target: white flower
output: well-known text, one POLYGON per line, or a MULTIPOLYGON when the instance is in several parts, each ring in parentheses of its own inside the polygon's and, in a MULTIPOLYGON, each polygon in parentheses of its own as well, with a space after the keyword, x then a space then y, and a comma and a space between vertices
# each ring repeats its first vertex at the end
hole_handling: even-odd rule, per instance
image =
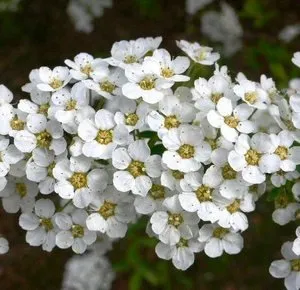
POLYGON ((194 61, 203 65, 213 65, 220 57, 219 53, 213 52, 212 51, 213 49, 209 47, 203 46, 196 42, 192 43, 189 42, 184 40, 179 40, 181 41, 176 41, 177 46, 184 52, 194 61))
POLYGON ((9 250, 9 244, 7 240, 8 239, 6 239, 2 237, 0 237, 0 255, 2 254, 6 254, 9 250))
POLYGON ((228 156, 228 161, 230 165, 234 170, 238 172, 242 171, 242 176, 245 181, 254 184, 258 184, 264 182, 266 178, 265 172, 271 173, 277 171, 279 168, 280 164, 279 160, 272 158, 273 157, 270 153, 274 152, 274 146, 271 139, 269 135, 264 133, 257 133, 250 138, 248 135, 242 134, 239 136, 235 145, 234 150, 231 151, 228 156))
POLYGON ((297 171, 295 171, 285 172, 281 170, 277 172, 276 172, 271 175, 271 180, 272 184, 276 187, 280 187, 286 184, 287 181, 290 181, 298 179, 300 177, 300 173, 297 171))
POLYGON ((162 141, 167 150, 163 153, 162 160, 170 169, 185 172, 197 171, 201 166, 201 162, 207 161, 210 157, 211 152, 211 148, 209 144, 203 140, 203 135, 200 127, 189 125, 182 125, 177 128, 170 129, 167 134, 164 135, 162 141))
POLYGON ((178 195, 174 195, 174 196, 166 198, 162 205, 166 208, 162 211, 158 211, 154 212, 150 219, 151 226, 154 233, 157 234, 161 242, 172 246, 177 244, 180 240, 180 238, 189 239, 194 236, 194 230, 199 221, 198 216, 193 213, 189 213, 184 210, 181 206, 178 199, 178 195))
MULTIPOLYGON (((84 80, 83 82, 87 88, 88 88, 94 91, 101 96, 102 96, 107 99, 109 99, 113 97, 113 96, 117 96, 121 95, 121 88, 124 83, 126 83, 126 79, 123 70, 119 68, 115 68, 109 69, 108 66, 105 70, 104 66, 102 69, 92 74, 92 76, 93 80, 84 80)), ((108 65, 106 62, 106 67, 108 65)))
POLYGON ((39 77, 41 82, 37 84, 37 88, 41 90, 42 91, 47 91, 51 92, 56 91, 67 85, 71 78, 68 67, 57 66, 59 67, 55 67, 52 71, 50 68, 46 67, 41 67, 39 70, 39 77))
POLYGON ((219 184, 219 180, 216 178, 212 178, 209 174, 205 173, 203 176, 198 172, 192 172, 186 174, 181 182, 182 192, 178 197, 181 205, 184 210, 188 212, 196 212, 201 220, 206 221, 215 222, 218 218, 219 210, 218 206, 214 202, 214 197, 218 191, 215 189, 219 184))
POLYGON ((207 117, 208 121, 212 126, 216 128, 220 128, 222 136, 226 139, 231 142, 236 142, 239 132, 248 134, 253 133, 256 129, 255 123, 247 119, 253 114, 253 108, 252 108, 246 104, 242 104, 238 105, 234 108, 230 99, 225 98, 221 98, 218 102, 216 106, 216 110, 209 110, 207 117))
POLYGON ((167 89, 171 87, 171 84, 165 80, 160 78, 156 73, 155 69, 148 65, 144 63, 145 64, 133 64, 125 68, 125 74, 128 80, 128 82, 123 85, 122 90, 123 95, 130 99, 137 99, 142 98, 144 102, 151 104, 158 103, 164 96, 163 89, 167 89))
POLYGON ((0 196, 2 197, 2 204, 5 211, 9 213, 17 213, 21 209, 22 212, 31 212, 34 207, 35 202, 35 198, 38 194, 38 189, 37 184, 28 180, 24 178, 15 178, 9 175, 8 182, 5 188, 0 192, 0 196))
POLYGON ((35 203, 34 213, 24 213, 20 215, 19 222, 21 228, 27 231, 26 236, 26 241, 29 245, 34 246, 38 246, 42 245, 43 250, 51 252, 55 245, 55 239, 57 231, 57 227, 55 223, 55 208, 54 204, 51 200, 47 199, 40 199, 35 203))
POLYGON ((63 136, 63 130, 59 122, 52 120, 47 121, 47 119, 44 115, 40 114, 31 114, 27 116, 26 127, 25 129, 17 132, 14 139, 14 143, 17 148, 22 152, 27 153, 32 152, 36 148, 41 148, 51 150, 53 150, 57 156, 58 155, 64 152, 66 148, 66 142, 63 136))
POLYGON ((293 56, 292 61, 296 66, 300 67, 300 52, 295 52, 293 56))
POLYGON ((56 238, 56 245, 60 248, 65 249, 71 247, 74 252, 78 254, 84 253, 87 247, 95 242, 97 237, 96 233, 88 230, 86 226, 86 220, 88 216, 87 212, 83 210, 77 209, 71 213, 71 216, 65 213, 57 213, 55 217, 55 221, 57 225, 61 231, 57 233, 56 238))
POLYGON ((172 96, 166 96, 159 102, 159 106, 158 111, 151 111, 148 115, 146 119, 148 124, 151 129, 157 132, 158 136, 162 139, 165 134, 172 128, 178 128, 181 124, 188 123, 192 122, 195 116, 195 110, 191 103, 185 102, 180 102, 179 98, 171 95, 172 96))
POLYGON ((53 176, 59 181, 55 184, 54 189, 62 198, 67 199, 72 199, 75 206, 79 208, 87 207, 96 195, 101 192, 106 188, 108 180, 108 175, 106 171, 102 169, 91 169, 91 160, 82 155, 78 157, 71 157, 70 160, 66 159, 58 162, 53 169, 53 176))
POLYGON ((184 82, 189 80, 191 78, 188 76, 182 75, 188 68, 190 64, 189 58, 185 57, 179 56, 172 60, 171 56, 167 50, 163 49, 156 49, 151 57, 145 57, 144 62, 144 66, 151 66, 155 74, 166 80, 172 84, 172 85, 176 82, 184 82))
POLYGON ((293 242, 293 244, 292 248, 293 252, 297 255, 300 255, 300 227, 298 226, 295 232, 297 237, 293 242))
POLYGON ((129 133, 125 125, 116 125, 113 114, 107 110, 101 108, 95 115, 94 120, 86 119, 79 124, 78 129, 78 134, 85 142, 82 148, 83 154, 88 157, 103 159, 107 159, 111 158, 113 150, 119 145, 123 145, 127 143, 129 137, 129 133))
POLYGON ((272 276, 276 278, 284 278, 284 284, 287 290, 296 290, 300 288, 300 260, 299 256, 295 254, 292 250, 292 242, 285 242, 281 248, 281 253, 284 259, 273 261, 270 266, 269 271, 272 276))
POLYGON ((91 55, 87 53, 79 53, 74 57, 74 61, 67 59, 65 60, 65 64, 69 66, 71 69, 70 68, 70 73, 73 78, 77 80, 83 80, 89 78, 93 73, 97 73, 99 69, 101 71, 104 66, 105 70, 107 67, 106 63, 101 59, 100 58, 96 58, 96 59, 91 55))
POLYGON ((124 237, 127 231, 128 223, 132 222, 135 218, 135 214, 134 209, 132 205, 132 198, 127 194, 116 191, 113 186, 108 186, 106 190, 101 195, 94 199, 91 205, 92 213, 88 217, 86 221, 87 226, 89 230, 94 231, 99 231, 102 233, 106 233, 109 237, 114 238, 119 238, 124 237))
POLYGON ((150 149, 144 140, 137 140, 129 145, 128 149, 124 148, 119 148, 114 151, 112 155, 112 163, 114 167, 120 170, 115 172, 113 176, 113 183, 116 188, 120 191, 125 192, 131 190, 133 194, 145 196, 152 186, 152 182, 151 178, 158 178, 161 174, 161 157, 158 155, 150 155, 150 149))
POLYGON ((233 87, 233 90, 236 95, 247 103, 248 105, 258 109, 266 109, 270 102, 270 100, 266 91, 261 88, 257 83, 250 81, 246 79, 240 79, 238 84, 233 87))
POLYGON ((166 187, 172 190, 174 190, 181 191, 180 182, 184 177, 185 174, 184 173, 177 170, 173 170, 168 169, 164 170, 163 169, 161 176, 161 184, 166 187))
POLYGON ((7 87, 2 84, 0 86, 0 103, 1 105, 9 103, 13 100, 13 94, 7 87))
POLYGON ((203 244, 199 242, 195 238, 191 239, 185 239, 181 238, 179 242, 175 245, 170 245, 160 242, 155 246, 155 251, 159 258, 167 260, 173 259, 172 260, 173 265, 178 269, 183 271, 187 269, 194 264, 195 254, 203 250, 203 244))
POLYGON ((199 232, 199 236, 198 240, 202 243, 205 242, 204 250, 205 254, 212 258, 218 257, 222 255, 224 251, 228 254, 238 254, 242 250, 243 246, 243 239, 241 235, 237 233, 230 229, 223 228, 216 224, 206 224, 201 227, 199 232))

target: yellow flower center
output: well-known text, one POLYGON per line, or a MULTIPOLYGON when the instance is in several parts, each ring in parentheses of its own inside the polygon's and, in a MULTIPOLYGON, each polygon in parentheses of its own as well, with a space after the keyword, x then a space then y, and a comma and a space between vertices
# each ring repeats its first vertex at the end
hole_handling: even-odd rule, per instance
POLYGON ((207 52, 202 50, 203 51, 198 52, 200 53, 194 58, 198 61, 202 61, 205 60, 207 56, 207 52))
POLYGON ((195 151, 194 147, 193 146, 188 144, 185 144, 181 146, 180 147, 177 151, 180 156, 184 159, 188 159, 194 157, 195 151))
POLYGON ((299 272, 300 270, 300 259, 293 259, 295 260, 291 260, 291 267, 292 271, 294 271, 299 272))
POLYGON ((245 101, 246 101, 250 104, 252 105, 256 102, 258 97, 256 92, 254 90, 253 92, 249 92, 245 93, 245 101))
POLYGON ((236 178, 237 172, 233 170, 231 166, 227 163, 222 169, 222 174, 223 178, 227 180, 231 180, 236 178))
POLYGON ((101 144, 106 145, 112 142, 113 138, 113 134, 112 130, 99 130, 96 137, 96 141, 101 144))
POLYGON ((43 104, 39 106, 38 113, 42 114, 46 116, 48 115, 48 110, 50 106, 47 102, 46 104, 43 104))
POLYGON ((211 101, 215 104, 217 104, 219 100, 223 97, 223 94, 221 93, 213 93, 211 96, 211 101))
POLYGON ((77 101, 73 99, 70 99, 66 104, 65 108, 66 108, 67 111, 70 111, 75 109, 77 104, 77 101))
POLYGON ((59 80, 61 79, 53 78, 49 85, 54 89, 58 89, 59 88, 63 85, 63 81, 59 80))
POLYGON ((180 180, 184 178, 184 173, 181 172, 177 170, 172 170, 172 175, 176 180, 180 180))
POLYGON ((25 122, 17 118, 17 116, 15 117, 10 121, 10 125, 12 129, 18 131, 23 130, 25 126, 25 122))
POLYGON ((45 130, 41 132, 36 135, 37 145, 37 146, 41 148, 45 148, 49 149, 50 146, 52 141, 52 137, 50 133, 45 130))
POLYGON ((239 123, 239 119, 233 116, 227 116, 225 117, 224 118, 224 123, 228 125, 228 126, 232 128, 236 128, 237 127, 239 123))
POLYGON ((26 183, 16 183, 16 191, 20 196, 22 198, 26 196, 27 194, 27 188, 25 184, 26 183))
POLYGON ((78 172, 74 172, 70 179, 69 180, 71 184, 72 184, 75 189, 79 189, 82 188, 87 187, 87 175, 86 173, 78 172))
POLYGON ((54 227, 51 219, 49 218, 44 218, 40 219, 40 225, 44 227, 45 231, 47 232, 53 229, 54 227))
POLYGON ((100 88, 101 90, 106 92, 109 93, 113 93, 114 89, 115 91, 116 85, 108 81, 105 81, 100 83, 100 88))
POLYGON ((80 68, 80 71, 85 74, 89 76, 93 71, 92 66, 89 64, 86 65, 80 68))
POLYGON ((157 184, 153 184, 149 192, 151 196, 154 200, 159 199, 163 199, 165 196, 165 190, 164 186, 157 184))
POLYGON ((201 185, 195 192, 197 197, 200 202, 210 201, 212 198, 211 194, 212 194, 213 189, 208 187, 209 186, 203 185, 201 185))
POLYGON ((161 76, 163 76, 165 78, 169 78, 173 76, 175 75, 173 74, 175 74, 173 70, 168 67, 164 68, 162 68, 161 71, 161 76))
POLYGON ((117 204, 110 202, 105 200, 103 204, 100 208, 99 211, 99 213, 105 220, 109 218, 110 217, 115 215, 115 209, 117 205, 117 204))
POLYGON ((275 149, 275 154, 277 154, 280 158, 281 160, 285 160, 287 158, 288 154, 288 148, 283 146, 278 146, 276 150, 275 149))
POLYGON ((136 56, 132 55, 129 55, 125 56, 125 57, 123 61, 125 64, 129 64, 136 63, 138 59, 137 58, 136 56))
POLYGON ((181 238, 180 239, 180 240, 176 245, 177 248, 186 247, 188 247, 188 240, 181 238))
POLYGON ((155 86, 155 82, 154 78, 150 77, 146 77, 139 82, 139 86, 144 90, 150 90, 154 88, 155 86))
POLYGON ((214 150, 218 148, 217 139, 213 139, 205 138, 205 141, 210 145, 212 150, 214 150))
POLYGON ((240 207, 240 200, 236 199, 235 201, 225 208, 229 211, 227 212, 230 212, 232 214, 238 211, 239 211, 240 207))
POLYGON ((261 153, 257 152, 256 150, 250 149, 246 152, 245 157, 245 159, 248 164, 251 165, 258 165, 259 161, 261 157, 261 153))
POLYGON ((171 116, 166 117, 164 121, 164 124, 165 128, 169 129, 174 128, 178 128, 180 124, 180 123, 176 116, 175 115, 171 115, 171 116))
POLYGON ((125 124, 131 126, 135 126, 137 123, 139 119, 138 115, 135 113, 131 113, 126 115, 125 116, 125 124))
POLYGON ((132 176, 136 178, 137 177, 143 175, 145 175, 145 170, 144 163, 139 161, 132 161, 129 165, 127 169, 127 170, 132 176))
POLYGON ((182 224, 184 220, 183 219, 182 215, 180 214, 173 213, 175 214, 173 214, 169 213, 168 222, 168 224, 172 225, 177 228, 178 227, 182 224))
POLYGON ((213 237, 220 239, 222 239, 225 235, 229 233, 229 230, 221 227, 217 227, 213 232, 213 237))
POLYGON ((80 225, 73 225, 71 231, 72 234, 74 238, 82 238, 84 235, 84 228, 80 225))

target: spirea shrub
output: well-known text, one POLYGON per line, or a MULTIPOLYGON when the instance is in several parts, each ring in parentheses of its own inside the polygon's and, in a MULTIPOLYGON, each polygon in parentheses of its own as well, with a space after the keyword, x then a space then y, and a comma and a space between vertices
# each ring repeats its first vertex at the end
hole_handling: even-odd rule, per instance
MULTIPOLYGON (((149 236, 157 238, 156 253, 162 259, 171 260, 176 268, 186 270, 194 263, 195 255, 200 252, 212 258, 227 254, 238 254, 244 246, 243 233, 248 227, 247 214, 255 210, 256 204, 267 188, 276 205, 272 217, 275 223, 284 225, 300 217, 300 175, 297 170, 300 160, 300 86, 297 80, 291 81, 291 88, 279 91, 272 79, 262 75, 259 82, 249 80, 241 73, 232 79, 226 67, 216 64, 220 56, 210 48, 182 40, 176 43, 187 56, 172 57, 168 51, 159 47, 162 39, 158 37, 116 42, 112 48, 110 57, 102 59, 83 53, 65 61, 66 66, 42 67, 30 71, 29 82, 21 88, 29 95, 12 106, 13 93, 2 84, 0 90, 0 176, 0 194, 4 210, 9 213, 19 213, 19 226, 26 231, 26 241, 32 246, 40 246, 46 251, 52 251, 53 247, 70 248, 77 254, 83 253, 100 238, 105 251, 111 241, 125 237, 129 225, 144 215, 149 221, 146 231, 149 236), (209 65, 213 75, 208 79, 202 78, 201 69, 209 65)), ((284 260, 272 262, 270 273, 277 278, 284 278, 287 289, 300 289, 300 229, 296 228, 295 241, 284 244, 282 250, 284 260)), ((291 60, 300 67, 300 52, 291 60)))

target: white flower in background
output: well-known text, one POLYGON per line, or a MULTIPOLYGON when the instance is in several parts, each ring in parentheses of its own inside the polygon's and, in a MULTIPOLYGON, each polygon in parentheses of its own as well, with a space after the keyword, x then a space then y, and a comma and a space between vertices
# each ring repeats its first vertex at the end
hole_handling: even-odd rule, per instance
POLYGON ((106 171, 102 169, 91 169, 91 159, 90 159, 82 155, 78 157, 71 157, 70 160, 64 159, 58 162, 53 169, 53 175, 58 181, 54 186, 54 190, 64 199, 72 199, 75 206, 79 208, 83 208, 88 206, 96 196, 106 188, 108 180, 108 175, 106 171))
POLYGON ((186 12, 191 15, 193 15, 207 5, 213 2, 215 0, 186 0, 186 12))
POLYGON ((271 179, 270 179, 272 183, 275 187, 280 187, 286 184, 287 181, 291 181, 296 180, 300 178, 300 173, 297 171, 295 171, 285 172, 281 170, 277 172, 276 172, 271 175, 271 179))
POLYGON ((160 78, 156 73, 155 69, 143 63, 144 64, 133 64, 125 68, 125 74, 128 80, 128 82, 123 85, 122 90, 123 95, 130 99, 137 99, 142 98, 144 102, 151 104, 157 103, 164 98, 164 94, 163 89, 168 89, 173 85, 165 80, 160 78))
POLYGON ((162 139, 165 134, 167 134, 170 129, 177 128, 182 124, 192 122, 195 116, 195 109, 190 103, 186 102, 181 102, 178 97, 171 95, 170 96, 166 96, 159 102, 159 106, 158 111, 151 111, 148 115, 146 119, 149 126, 152 130, 157 132, 158 136, 162 139))
POLYGON ((27 179, 39 183, 38 188, 42 194, 51 194, 54 190, 54 186, 56 182, 55 178, 53 176, 53 168, 55 167, 56 163, 67 157, 66 156, 67 151, 61 154, 62 155, 55 156, 54 152, 45 149, 37 148, 32 153, 32 159, 26 165, 26 175, 27 179))
POLYGON ((300 257, 292 251, 292 247, 293 243, 291 242, 285 242, 281 248, 281 253, 284 259, 278 260, 273 261, 269 267, 269 271, 272 276, 276 278, 284 278, 284 284, 287 290, 296 290, 300 288, 300 257))
POLYGON ((190 77, 182 74, 188 69, 190 65, 190 61, 188 57, 179 56, 174 59, 172 59, 170 54, 167 50, 163 49, 154 50, 152 57, 146 56, 144 59, 144 66, 151 66, 155 74, 159 76, 169 82, 173 85, 176 82, 182 82, 189 81, 190 77))
POLYGON ((242 197, 238 199, 225 199, 220 196, 215 198, 215 202, 220 208, 218 219, 218 223, 221 227, 226 228, 231 228, 235 231, 245 231, 248 227, 248 221, 247 217, 244 213, 250 212, 254 211, 255 207, 254 199, 252 194, 248 193, 242 197))
POLYGON ((42 91, 47 91, 51 92, 56 91, 62 88, 67 85, 71 78, 68 67, 57 66, 59 67, 55 67, 52 71, 50 68, 46 67, 41 67, 39 70, 39 77, 41 82, 37 84, 37 88, 42 91))
POLYGON ((263 90, 264 90, 268 93, 269 99, 270 99, 272 103, 277 103, 281 98, 281 96, 279 96, 278 91, 275 84, 274 80, 271 78, 267 78, 267 76, 263 74, 260 78, 260 84, 263 90))
POLYGON ((3 238, 5 237, 0 237, 0 255, 2 254, 6 254, 9 250, 9 244, 7 240, 8 239, 3 238))
POLYGON ((194 238, 192 239, 187 239, 181 238, 179 242, 175 245, 170 245, 160 242, 155 246, 155 251, 159 258, 167 260, 172 260, 173 265, 178 269, 183 271, 189 268, 194 262, 195 258, 195 254, 203 250, 203 243, 201 243, 194 238))
POLYGON ((138 140, 131 143, 128 147, 128 149, 124 148, 119 148, 114 151, 112 155, 112 163, 115 168, 119 170, 114 173, 113 178, 113 183, 117 190, 124 192, 131 190, 133 194, 144 196, 148 193, 152 186, 152 182, 151 178, 158 178, 161 174, 161 157, 158 155, 151 155, 150 149, 147 144, 144 140, 138 140))
POLYGON ((292 41, 300 35, 300 24, 291 24, 293 25, 288 25, 286 26, 279 32, 278 37, 280 40, 286 43, 288 43, 292 41))
POLYGON ((280 165, 280 161, 269 153, 274 153, 275 147, 272 142, 270 135, 263 133, 257 133, 250 138, 248 135, 242 134, 239 136, 235 145, 234 150, 231 151, 228 156, 228 161, 230 165, 234 170, 238 172, 242 171, 242 176, 245 181, 254 184, 258 184, 264 182, 266 178, 265 173, 271 173, 279 170, 280 165))
POLYGON ((16 178, 9 175, 7 184, 5 188, 0 192, 0 196, 2 199, 2 204, 5 211, 9 213, 17 213, 21 208, 21 212, 30 212, 33 210, 35 203, 35 198, 38 194, 38 189, 37 184, 28 180, 24 178, 16 178))
POLYGON ((216 178, 211 178, 211 175, 206 172, 203 176, 198 172, 192 172, 186 174, 181 182, 182 192, 178 197, 181 205, 184 210, 188 212, 196 212, 201 220, 206 221, 214 222, 218 220, 219 214, 219 210, 218 206, 214 202, 214 196, 216 195, 217 191, 216 187, 219 185, 219 180, 216 178))
POLYGON ((297 255, 300 255, 300 228, 299 225, 296 229, 295 233, 297 238, 293 241, 293 245, 292 248, 293 252, 297 255))
POLYGON ((55 205, 51 200, 47 199, 39 199, 36 203, 34 209, 34 213, 22 213, 19 219, 19 224, 21 228, 27 231, 26 236, 26 241, 29 245, 34 246, 38 246, 42 245, 43 250, 50 252, 55 246, 55 239, 57 231, 57 227, 55 223, 55 205))
POLYGON ((292 61, 296 66, 300 67, 300 52, 295 52, 293 56, 292 61))
POLYGON ((239 133, 244 133, 248 134, 256 131, 255 123, 247 119, 253 114, 253 108, 244 103, 239 105, 234 108, 231 100, 226 98, 221 98, 218 102, 216 106, 216 110, 210 110, 207 115, 208 122, 215 128, 220 128, 221 133, 224 138, 231 142, 236 142, 239 133))
POLYGON ((270 100, 266 91, 261 88, 257 83, 250 81, 246 79, 239 79, 238 82, 240 83, 233 87, 233 90, 235 94, 250 106, 261 110, 266 109, 270 102, 270 100))
POLYGON ((74 252, 78 254, 82 254, 86 251, 87 247, 95 242, 97 238, 97 234, 94 232, 88 230, 86 226, 86 220, 88 216, 87 212, 84 210, 76 209, 69 215, 65 213, 57 213, 55 217, 55 221, 57 225, 61 231, 57 233, 56 238, 56 245, 60 248, 65 249, 71 247, 74 252))
POLYGON ((163 205, 162 204, 167 197, 171 196, 175 193, 158 182, 157 183, 153 183, 151 188, 147 194, 146 196, 136 196, 134 201, 134 205, 137 212, 138 213, 147 215, 151 214, 155 211, 158 211, 163 209, 163 205))
POLYGON ((70 0, 67 7, 67 12, 70 18, 73 23, 75 30, 86 33, 90 33, 94 30, 93 20, 102 16, 104 12, 104 8, 112 8, 112 0, 70 0))
POLYGON ((81 289, 98 290, 110 290, 113 281, 115 277, 115 274, 108 259, 104 256, 100 255, 97 251, 92 251, 87 254, 81 255, 75 255, 70 258, 66 263, 62 285, 62 289, 83 290, 81 289))
POLYGON ((84 80, 83 82, 86 87, 94 91, 101 96, 108 99, 112 98, 114 96, 119 96, 122 94, 121 90, 122 86, 126 83, 126 79, 123 70, 119 68, 113 68, 109 69, 107 63, 105 63, 107 68, 103 67, 102 69, 97 71, 92 74, 92 80, 84 80))
POLYGON ((78 130, 78 134, 85 142, 82 148, 83 154, 88 157, 103 159, 107 159, 111 158, 113 150, 119 145, 125 145, 128 141, 129 133, 125 125, 116 125, 113 114, 105 109, 100 109, 95 115, 94 120, 87 119, 82 121, 79 125, 78 130))
POLYGON ((164 202, 163 201, 164 210, 154 212, 150 219, 151 226, 154 233, 158 235, 159 240, 164 243, 172 246, 177 244, 180 240, 180 238, 187 239, 191 239, 194 235, 194 231, 197 226, 199 219, 197 215, 193 213, 186 212, 181 206, 177 195, 166 198, 164 202))
POLYGON ((223 228, 216 224, 206 224, 201 227, 198 239, 201 243, 205 243, 204 250, 205 254, 211 258, 215 258, 221 256, 225 252, 230 255, 237 254, 242 250, 244 242, 242 236, 231 229, 223 228))
POLYGON ((300 201, 300 181, 296 181, 293 186, 292 188, 292 192, 294 197, 297 201, 300 201))
POLYGON ((147 114, 150 110, 149 104, 141 102, 138 105, 136 101, 124 98, 120 102, 120 106, 119 111, 116 112, 114 118, 115 122, 119 125, 125 125, 129 132, 140 129, 145 125, 145 119, 147 114))
POLYGON ((196 42, 192 43, 189 42, 184 40, 179 40, 181 41, 176 41, 177 46, 184 52, 194 61, 203 65, 213 65, 220 57, 219 53, 213 52, 212 53, 213 49, 209 47, 203 46, 196 42))
POLYGON ((163 153, 162 160, 170 169, 185 172, 197 171, 201 166, 201 162, 207 161, 210 157, 211 152, 211 148, 209 144, 203 140, 203 135, 201 130, 197 126, 187 125, 182 125, 177 128, 171 129, 168 133, 164 135, 162 141, 167 150, 163 153))
POLYGON ((217 42, 221 42, 223 46, 223 52, 225 56, 230 56, 234 54, 242 48, 242 43, 243 29, 240 22, 237 14, 235 10, 230 5, 225 2, 221 2, 221 12, 213 11, 209 11, 204 14, 201 18, 201 29, 202 33, 212 40, 217 42))
POLYGON ((63 129, 58 121, 52 120, 47 121, 47 119, 44 115, 40 114, 29 114, 26 119, 26 127, 22 130, 17 132, 14 139, 14 143, 17 148, 22 152, 27 153, 32 152, 36 148, 41 148, 51 150, 53 150, 57 156, 58 155, 64 152, 66 148, 66 142, 63 136, 63 129))
POLYGON ((115 190, 113 186, 108 186, 106 190, 103 193, 93 200, 90 206, 91 212, 86 221, 87 226, 89 230, 94 231, 98 231, 102 233, 106 233, 109 237, 114 238, 120 238, 125 236, 128 227, 128 223, 132 222, 135 217, 135 213, 134 208, 132 202, 132 197, 125 193, 120 192, 115 190))
POLYGON ((114 43, 111 50, 111 57, 105 60, 111 65, 118 66, 122 68, 126 68, 127 66, 135 63, 139 63, 142 59, 148 52, 158 48, 163 38, 159 37, 154 38, 148 37, 150 38, 141 38, 134 40, 128 41, 124 40, 114 43))
POLYGON ((77 80, 84 80, 90 77, 94 74, 98 74, 98 70, 102 71, 104 68, 105 72, 107 70, 107 66, 105 62, 101 59, 99 58, 95 58, 91 55, 87 53, 79 53, 74 57, 74 61, 67 59, 65 60, 65 64, 69 66, 71 68, 70 71, 71 77, 77 80))

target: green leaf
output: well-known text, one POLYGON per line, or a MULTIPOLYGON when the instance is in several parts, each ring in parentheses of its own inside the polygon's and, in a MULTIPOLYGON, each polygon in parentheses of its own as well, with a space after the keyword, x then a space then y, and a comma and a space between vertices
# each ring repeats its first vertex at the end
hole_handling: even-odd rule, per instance
POLYGON ((140 272, 138 270, 137 272, 133 272, 135 273, 130 277, 129 284, 129 290, 138 290, 142 289, 142 284, 143 278, 140 272))
POLYGON ((276 188, 272 189, 272 190, 268 192, 267 197, 267 201, 274 201, 278 196, 281 192, 282 191, 281 188, 276 188))
POLYGON ((161 156, 162 156, 163 152, 167 151, 166 150, 166 148, 162 145, 164 144, 158 144, 154 146, 151 148, 151 154, 157 154, 161 156))
POLYGON ((150 139, 155 136, 157 136, 157 133, 153 131, 142 131, 144 132, 139 132, 137 136, 140 138, 150 138, 150 139))

